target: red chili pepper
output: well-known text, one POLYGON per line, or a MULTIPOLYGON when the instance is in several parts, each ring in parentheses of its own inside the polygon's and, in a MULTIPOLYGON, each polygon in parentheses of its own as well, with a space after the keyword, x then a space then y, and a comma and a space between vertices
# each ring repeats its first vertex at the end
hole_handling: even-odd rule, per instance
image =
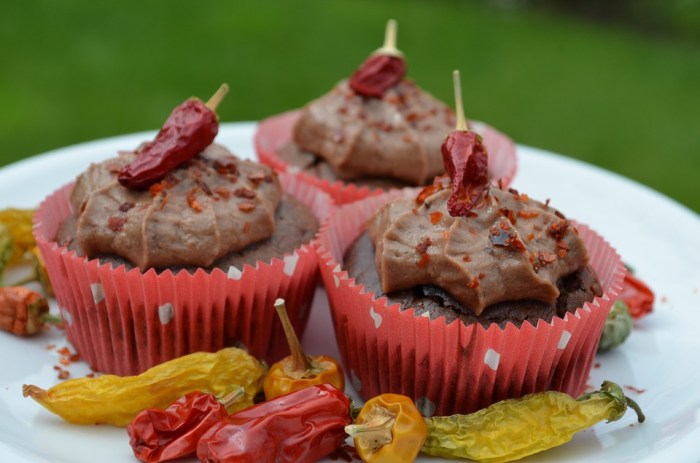
POLYGON ((227 405, 242 395, 242 388, 230 394, 220 402, 213 395, 196 391, 186 394, 164 410, 154 408, 145 410, 137 415, 127 427, 127 432, 130 437, 130 444, 137 459, 143 462, 150 463, 166 461, 195 455, 200 438, 214 426, 230 415, 226 411, 227 405))
POLYGON ((636 277, 628 270, 626 270, 622 285, 622 289, 618 297, 628 306, 629 311, 633 318, 638 319, 649 313, 653 310, 653 305, 655 297, 651 289, 642 281, 636 277))
POLYGON ((384 54, 378 54, 369 57, 352 75, 349 82, 351 89, 356 93, 366 97, 377 98, 381 98, 388 89, 400 82, 406 72, 405 62, 401 57, 384 54))
POLYGON ((216 106, 227 91, 228 87, 223 85, 207 104, 196 98, 191 98, 180 104, 173 110, 154 140, 146 144, 139 150, 138 157, 129 164, 123 167, 119 173, 118 180, 123 186, 130 188, 143 189, 160 180, 169 172, 181 164, 195 156, 212 143, 218 132, 218 118, 214 110, 216 106))
POLYGON ((448 210, 452 216, 465 216, 476 204, 489 183, 488 168, 488 155, 480 136, 471 131, 455 130, 448 135, 441 149, 446 173, 452 180, 452 194, 448 201, 448 210))
POLYGON ((388 89, 400 82, 406 72, 406 65, 402 54, 396 47, 396 21, 388 20, 386 28, 384 45, 370 56, 353 74, 349 80, 349 85, 354 92, 365 97, 381 98, 388 89))
POLYGON ((340 390, 328 384, 307 387, 248 408, 231 415, 201 438, 197 450, 197 455, 201 462, 221 462, 290 463, 315 462, 337 449, 342 445, 346 437, 344 427, 351 422, 349 400, 340 390))

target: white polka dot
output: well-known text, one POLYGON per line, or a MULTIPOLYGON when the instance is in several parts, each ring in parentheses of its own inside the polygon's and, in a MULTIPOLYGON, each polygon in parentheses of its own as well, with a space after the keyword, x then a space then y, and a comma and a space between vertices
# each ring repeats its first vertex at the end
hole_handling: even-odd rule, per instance
POLYGON ((291 277, 294 273, 299 257, 295 251, 295 253, 284 258, 284 267, 283 271, 286 275, 291 277))
POLYGON ((242 272, 237 268, 234 266, 230 266, 230 267, 227 274, 228 278, 234 280, 240 280, 242 276, 242 272))
POLYGON ((90 285, 90 286, 94 302, 97 304, 104 300, 105 297, 104 294, 103 286, 98 283, 94 283, 90 285))
POLYGON ((72 325, 73 321, 72 315, 71 314, 67 309, 61 308, 60 310, 62 318, 66 322, 70 325, 72 325))
POLYGON ((175 316, 174 312, 174 308, 171 303, 167 303, 158 307, 158 313, 161 324, 168 324, 175 316))
POLYGON ((371 307, 369 313, 372 318, 374 321, 375 328, 378 329, 381 325, 383 320, 381 315, 375 312, 373 307, 371 307))
POLYGON ((341 268, 339 263, 333 270, 333 275, 335 287, 338 288, 340 285, 340 280, 338 276, 337 277, 337 273, 341 271, 341 268))
POLYGON ((436 404, 426 397, 422 397, 414 401, 417 408, 424 417, 430 417, 434 415, 436 410, 436 404))
POLYGON ((493 349, 489 348, 485 355, 484 359, 484 363, 488 366, 493 370, 497 370, 500 360, 500 353, 499 353, 493 349))
POLYGON ((354 370, 350 370, 350 377, 351 383, 356 392, 360 392, 362 385, 360 380, 354 370))
POLYGON ((565 349, 568 343, 572 336, 573 335, 569 332, 565 330, 566 331, 563 331, 558 344, 557 348, 561 350, 565 349))

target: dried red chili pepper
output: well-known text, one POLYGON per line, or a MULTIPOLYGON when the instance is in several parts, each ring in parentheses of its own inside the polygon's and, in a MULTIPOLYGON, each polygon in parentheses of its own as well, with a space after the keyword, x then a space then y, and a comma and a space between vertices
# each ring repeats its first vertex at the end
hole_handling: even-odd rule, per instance
POLYGON ((388 89, 400 82, 406 72, 406 66, 403 54, 396 47, 396 21, 389 19, 386 28, 384 45, 373 53, 353 74, 349 80, 349 85, 354 92, 365 97, 381 98, 388 89))
POLYGON ((147 409, 138 414, 126 428, 134 454, 140 461, 148 463, 161 462, 195 455, 200 438, 208 431, 229 415, 226 410, 228 406, 242 397, 245 392, 243 388, 238 388, 219 402, 214 395, 197 391, 190 392, 176 401, 164 410, 153 408, 147 409))
POLYGON ((441 148, 444 165, 447 174, 452 180, 452 194, 448 201, 448 210, 452 216, 465 216, 475 206, 482 194, 488 187, 489 183, 488 166, 488 154, 480 136, 472 131, 468 130, 462 105, 461 88, 458 71, 454 71, 453 77, 454 81, 457 119, 456 130, 448 135, 441 148))
POLYGON ((124 187, 139 189, 143 189, 160 180, 169 172, 179 165, 195 156, 212 143, 218 132, 218 118, 215 112, 216 107, 228 90, 228 86, 224 83, 206 104, 197 98, 191 98, 180 104, 173 110, 154 140, 140 148, 136 159, 122 168, 119 173, 118 180, 124 187))
POLYGON ((649 313, 653 310, 653 306, 655 297, 653 291, 641 280, 636 277, 626 268, 621 292, 618 296, 628 307, 629 311, 633 318, 638 319, 649 313))
POLYGON ((203 462, 263 462, 290 463, 315 462, 339 448, 347 438, 343 427, 351 423, 350 410, 350 401, 340 390, 328 384, 310 386, 242 410, 225 418, 221 425, 214 427, 200 439, 196 456, 203 462))

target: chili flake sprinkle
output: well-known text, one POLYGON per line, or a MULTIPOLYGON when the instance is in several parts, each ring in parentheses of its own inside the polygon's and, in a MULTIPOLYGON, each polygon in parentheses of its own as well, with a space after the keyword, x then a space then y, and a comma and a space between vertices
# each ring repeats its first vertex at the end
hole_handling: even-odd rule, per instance
POLYGON ((248 201, 244 201, 238 204, 238 209, 243 212, 246 213, 251 212, 256 208, 256 204, 252 202, 248 201))
POLYGON ((256 198, 256 193, 253 191, 249 189, 245 188, 239 188, 234 191, 234 195, 241 198, 252 199, 256 198))
POLYGON ((187 195, 187 202, 190 208, 191 208, 197 212, 201 212, 203 209, 201 205, 197 200, 196 197, 198 189, 197 188, 194 188, 190 189, 187 195))
POLYGON ((121 231, 122 231, 123 227, 127 220, 126 218, 122 217, 109 217, 108 222, 108 226, 113 232, 117 233, 121 231))

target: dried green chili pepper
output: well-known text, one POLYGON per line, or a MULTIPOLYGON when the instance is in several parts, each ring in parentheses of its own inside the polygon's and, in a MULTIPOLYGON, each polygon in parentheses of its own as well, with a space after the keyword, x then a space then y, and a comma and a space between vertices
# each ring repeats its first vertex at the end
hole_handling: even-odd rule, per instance
POLYGON ((621 299, 617 299, 613 305, 610 312, 607 317, 598 347, 598 352, 603 352, 608 351, 624 343, 631 333, 633 325, 633 318, 626 304, 621 299))
POLYGON ((421 451, 430 455, 451 458, 463 458, 492 463, 516 460, 563 444, 571 440, 574 434, 603 420, 616 421, 624 415, 629 405, 634 409, 640 422, 644 422, 644 416, 636 403, 625 396, 621 388, 614 383, 605 381, 600 390, 585 394, 576 400, 565 393, 553 391, 530 394, 518 399, 503 400, 472 414, 426 418, 428 435, 421 451))
POLYGON ((218 398, 224 397, 239 386, 245 389, 244 398, 234 404, 234 408, 227 411, 233 412, 252 405, 253 399, 259 388, 265 370, 264 365, 241 349, 229 347, 215 353, 199 352, 186 355, 155 366, 136 376, 125 376, 107 375, 91 378, 87 377, 69 380, 45 390, 33 385, 23 385, 23 396, 29 396, 49 410, 69 422, 77 424, 111 424, 117 426, 126 426, 143 410, 150 408, 164 409, 181 396, 196 390, 212 394, 218 398))

